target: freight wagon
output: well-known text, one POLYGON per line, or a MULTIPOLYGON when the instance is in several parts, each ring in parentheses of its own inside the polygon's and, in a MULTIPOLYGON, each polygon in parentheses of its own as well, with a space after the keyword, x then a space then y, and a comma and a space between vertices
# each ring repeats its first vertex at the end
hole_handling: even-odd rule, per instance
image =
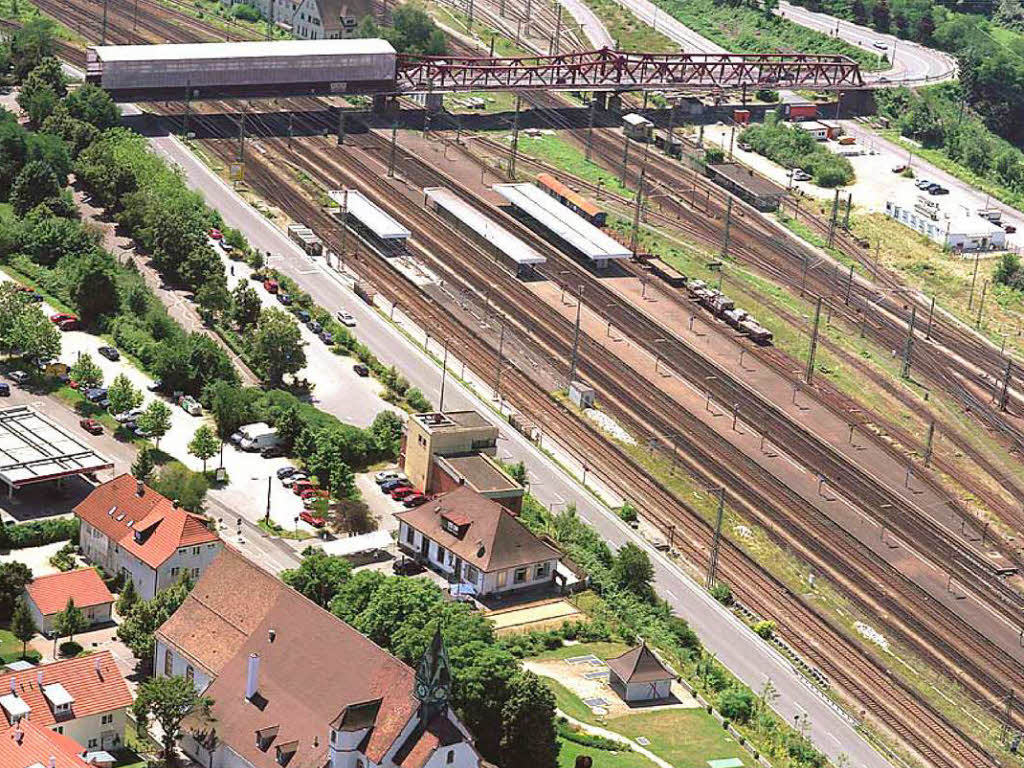
POLYGON ((649 268, 652 273, 671 286, 679 288, 686 286, 687 280, 686 276, 676 270, 671 266, 660 259, 656 257, 650 257, 646 261, 649 268))
POLYGON ((289 238, 307 253, 311 256, 322 256, 323 246, 321 239, 309 228, 300 224, 295 225, 290 225, 287 230, 289 238))
POLYGON ((538 185, 547 193, 585 219, 594 226, 601 227, 605 226, 607 214, 592 201, 574 191, 550 174, 543 173, 538 175, 537 180, 538 185))
POLYGON ((199 98, 381 92, 394 89, 397 62, 395 49, 384 39, 328 39, 324 40, 302 40, 115 46, 92 46, 87 49, 86 80, 107 90, 115 100, 155 100, 199 98))

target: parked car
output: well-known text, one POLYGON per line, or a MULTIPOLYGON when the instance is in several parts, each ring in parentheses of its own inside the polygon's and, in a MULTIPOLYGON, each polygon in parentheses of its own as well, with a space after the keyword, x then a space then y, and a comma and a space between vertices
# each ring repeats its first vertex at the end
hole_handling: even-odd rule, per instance
POLYGON ((282 478, 282 485, 287 488, 293 488, 295 483, 305 480, 308 480, 308 474, 300 470, 293 473, 282 478))
POLYGON ((353 370, 357 375, 361 377, 365 377, 369 376, 369 369, 365 364, 361 363, 357 363, 353 365, 353 370))
POLYGON ((404 498, 403 502, 403 506, 410 508, 417 507, 429 501, 429 497, 420 493, 414 493, 404 498))
POLYGON ((311 318, 310 313, 304 309, 298 308, 293 310, 295 314, 299 321, 305 324, 309 322, 311 318))
POLYGON ((150 437, 150 432, 144 428, 135 426, 137 427, 133 430, 133 434, 137 437, 144 438, 150 437))
POLYGON ((303 511, 299 516, 301 520, 316 528, 323 528, 326 524, 326 520, 323 518, 307 510, 303 511))
POLYGON ((323 329, 322 325, 316 320, 312 320, 306 324, 311 332, 315 334, 319 334, 323 329))
POLYGON ((272 279, 267 279, 263 282, 263 286, 268 293, 274 294, 278 293, 279 289, 279 285, 277 281, 272 279))
POLYGON ((347 327, 356 327, 356 319, 350 314, 343 310, 338 310, 336 313, 336 318, 338 322, 347 327))
POLYGON ((888 50, 888 43, 881 41, 874 41, 872 44, 875 49, 882 50, 888 50))
POLYGON ((146 386, 147 391, 154 393, 158 392, 162 387, 162 380, 158 379, 146 386))
POLYGON ((292 297, 287 293, 277 293, 277 299, 282 305, 286 306, 290 306, 293 302, 292 297))
POLYGON ((293 494, 300 497, 303 491, 309 490, 317 488, 317 485, 308 479, 303 479, 293 483, 291 486, 293 494))
POLYGON ((919 178, 915 183, 915 186, 919 189, 923 190, 927 188, 933 184, 931 181, 923 178, 919 178))
POLYGON ((66 332, 80 329, 80 321, 75 318, 70 318, 62 321, 57 324, 59 330, 66 332))
POLYGON ((319 335, 320 340, 325 344, 329 346, 334 345, 334 339, 333 335, 330 331, 324 330, 319 335))
POLYGON ((106 398, 108 390, 104 387, 94 387, 85 389, 83 392, 84 397, 90 402, 94 403, 98 403, 106 398))
POLYGON ((179 399, 178 404, 187 414, 194 416, 201 416, 203 412, 201 404, 194 398, 190 396, 184 396, 179 399))
POLYGON ((800 169, 796 169, 793 173, 793 179, 797 181, 811 181, 812 176, 805 171, 800 169))
POLYGON ((120 354, 116 348, 109 346, 101 346, 97 351, 102 356, 111 361, 118 361, 120 358, 120 354))
POLYGON ((392 567, 395 575, 399 575, 412 576, 424 572, 425 568, 421 563, 413 559, 404 556, 399 559, 394 561, 392 567))
POLYGON ((226 254, 230 254, 234 251, 234 247, 224 239, 221 239, 219 243, 220 247, 226 254))
POLYGON ((893 173, 897 174, 904 173, 908 168, 907 164, 902 163, 895 166, 891 169, 893 173))
POLYGON ((114 416, 115 420, 122 424, 131 421, 136 421, 144 411, 142 407, 138 407, 114 416))
POLYGON ((1017 232, 1017 228, 1013 224, 1005 223, 1001 226, 1007 234, 1013 234, 1017 232))
POLYGON ((0 382, 0 397, 9 397, 11 393, 10 385, 5 382, 0 382))
POLYGON ((383 493, 389 493, 396 488, 402 486, 408 486, 408 480, 405 478, 398 478, 396 477, 381 484, 380 488, 383 493))
POLYGON ((244 437, 243 433, 239 430, 234 432, 229 438, 229 441, 236 446, 239 445, 244 437))
POLYGON ((399 486, 393 489, 390 494, 393 500, 402 500, 409 496, 417 493, 413 488, 407 485, 399 486))
POLYGON ((222 240, 223 236, 222 232, 216 228, 211 228, 208 233, 210 238, 214 240, 222 240))
POLYGON ((50 321, 55 324, 59 326, 63 322, 67 320, 76 320, 78 319, 75 315, 66 313, 57 313, 50 316, 50 321))
POLYGON ((293 475, 299 470, 292 466, 280 467, 276 472, 278 479, 282 480, 293 475))
POLYGON ((273 445, 262 449, 260 452, 261 457, 265 459, 283 457, 287 455, 287 453, 281 445, 273 445))
POLYGON ((313 487, 304 488, 299 493, 300 498, 305 499, 315 497, 329 498, 329 494, 327 490, 313 486, 313 487))
POLYGON ((82 428, 91 434, 98 435, 103 433, 103 427, 98 420, 91 418, 82 418, 79 423, 82 428))
POLYGON ((59 360, 56 358, 45 358, 37 361, 36 365, 38 370, 42 372, 46 371, 50 366, 59 363, 59 360))
POLYGON ((22 385, 28 382, 30 378, 28 373, 20 370, 15 370, 9 374, 9 378, 11 378, 17 385, 22 385))
POLYGON ((374 474, 374 481, 379 485, 390 480, 398 478, 399 474, 398 470, 381 470, 374 474))
POLYGON ((45 300, 43 296, 37 292, 31 292, 29 295, 29 301, 37 303, 41 303, 45 300))

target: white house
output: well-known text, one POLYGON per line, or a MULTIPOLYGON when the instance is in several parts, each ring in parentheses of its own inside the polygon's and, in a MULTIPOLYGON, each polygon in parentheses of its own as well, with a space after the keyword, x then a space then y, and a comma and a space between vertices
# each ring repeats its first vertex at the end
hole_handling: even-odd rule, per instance
POLYGON ((959 216, 947 218, 931 218, 936 214, 923 212, 914 204, 909 205, 890 200, 886 202, 886 215, 923 234, 945 247, 961 252, 972 251, 1001 250, 1006 248, 1006 232, 999 226, 980 216, 959 216))
POLYGON ((231 5, 242 2, 255 6, 263 17, 289 31, 298 39, 333 39, 349 37, 362 17, 372 13, 372 6, 365 0, 225 0, 231 5))
POLYGON ((358 632, 229 548, 225 550, 194 587, 182 607, 157 630, 156 674, 180 674, 180 666, 192 667, 192 681, 214 701, 209 718, 195 717, 185 722, 182 751, 205 768, 276 768, 311 765, 347 768, 477 768, 481 762, 469 734, 448 706, 451 677, 445 652, 438 636, 416 672, 358 632), (245 584, 245 600, 239 600, 240 585, 245 584))
POLYGON ((123 745, 127 709, 133 702, 133 698, 110 652, 102 651, 97 653, 44 665, 28 670, 0 675, 0 707, 10 726, 24 720, 70 738, 88 750, 113 750, 123 745))
POLYGON ((418 507, 395 513, 399 523, 398 545, 403 551, 445 575, 471 592, 482 596, 554 583, 560 552, 536 537, 508 510, 466 486, 461 486, 418 507))
POLYGON ((128 474, 124 474, 96 488, 73 511, 81 522, 79 544, 85 557, 111 575, 122 574, 132 579, 139 594, 145 601, 172 585, 185 573, 196 580, 222 549, 222 543, 216 533, 209 529, 202 518, 179 508, 176 504, 128 474))
POLYGON ((47 636, 53 629, 53 622, 56 615, 64 610, 71 598, 91 625, 109 622, 114 598, 94 568, 84 568, 37 577, 27 585, 25 591, 26 603, 40 631, 47 636))
POLYGON ((675 672, 657 657, 655 653, 643 641, 641 644, 619 656, 607 661, 609 672, 609 682, 612 689, 626 702, 644 702, 665 699, 671 696, 671 684, 676 678, 675 672))

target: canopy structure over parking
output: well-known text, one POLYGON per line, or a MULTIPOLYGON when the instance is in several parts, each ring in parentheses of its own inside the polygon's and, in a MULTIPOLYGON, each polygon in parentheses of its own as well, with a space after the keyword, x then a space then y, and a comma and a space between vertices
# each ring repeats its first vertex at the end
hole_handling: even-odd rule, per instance
POLYGON ((343 189, 328 192, 329 197, 352 217, 353 217, 378 239, 388 241, 404 241, 410 237, 411 232, 357 190, 343 189))
POLYGON ((444 210, 464 228, 483 240, 493 249, 505 255, 517 265, 534 265, 546 263, 546 258, 526 243, 467 203, 449 189, 438 187, 424 189, 424 195, 439 208, 444 210))
POLYGON ((29 485, 113 468, 113 463, 88 446, 86 442, 27 405, 0 410, 0 481, 7 486, 9 494, 15 490, 29 485))
POLYGON ((631 251, 533 184, 525 183, 496 184, 491 188, 514 206, 546 228, 571 247, 595 263, 598 268, 604 268, 609 260, 631 257, 631 251))

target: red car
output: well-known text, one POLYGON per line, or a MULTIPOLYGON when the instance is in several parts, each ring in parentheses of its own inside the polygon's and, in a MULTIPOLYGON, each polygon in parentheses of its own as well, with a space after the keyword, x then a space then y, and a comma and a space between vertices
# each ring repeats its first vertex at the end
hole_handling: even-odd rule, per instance
POLYGON ((325 519, 314 514, 309 511, 304 511, 299 514, 300 519, 312 526, 318 528, 322 528, 327 524, 325 519))
POLYGON ((417 493, 414 489, 408 486, 399 486, 391 491, 391 497, 396 500, 402 500, 411 495, 417 493))
POLYGON ((92 418, 84 418, 79 421, 81 427, 91 434, 95 435, 99 435, 103 433, 103 427, 98 421, 92 418))
POLYGON ((214 240, 220 240, 224 237, 220 230, 215 228, 211 228, 208 233, 210 238, 214 240))
POLYGON ((328 491, 323 489, 313 487, 301 491, 300 498, 305 500, 311 498, 327 498, 329 495, 328 491))
POLYGON ((77 321, 78 319, 75 315, 66 313, 57 313, 50 316, 50 321, 55 324, 59 325, 66 321, 77 321))
POLYGON ((308 480, 300 480, 292 485, 292 490, 295 495, 300 496, 304 491, 309 490, 316 489, 318 485, 308 480))
POLYGON ((78 330, 80 327, 80 321, 76 318, 68 318, 58 323, 58 328, 62 331, 69 331, 78 330))
POLYGON ((403 506, 410 508, 417 507, 429 501, 429 497, 423 494, 415 493, 408 496, 403 500, 403 506))
POLYGON ((277 281, 272 279, 266 279, 263 284, 264 287, 269 293, 274 294, 278 293, 279 285, 277 281))

